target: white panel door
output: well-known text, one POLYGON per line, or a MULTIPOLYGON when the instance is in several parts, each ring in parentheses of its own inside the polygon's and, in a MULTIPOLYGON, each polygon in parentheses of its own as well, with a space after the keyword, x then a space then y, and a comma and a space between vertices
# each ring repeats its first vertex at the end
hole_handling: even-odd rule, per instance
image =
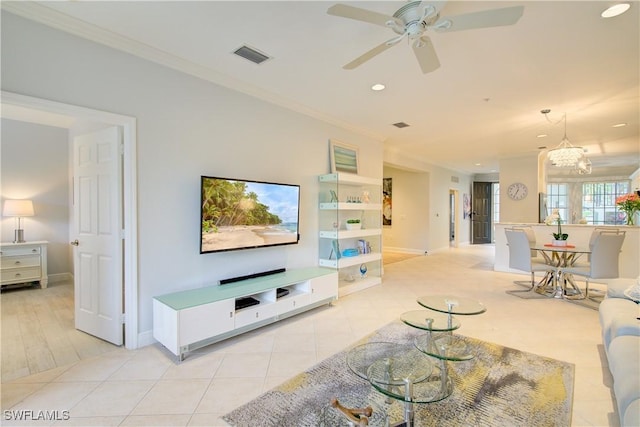
POLYGON ((122 345, 123 341, 122 315, 123 311, 123 265, 121 232, 122 228, 121 195, 122 191, 120 151, 121 132, 119 127, 113 127, 76 137, 73 144, 74 180, 74 215, 72 244, 74 247, 75 324, 76 328, 117 345, 122 345))

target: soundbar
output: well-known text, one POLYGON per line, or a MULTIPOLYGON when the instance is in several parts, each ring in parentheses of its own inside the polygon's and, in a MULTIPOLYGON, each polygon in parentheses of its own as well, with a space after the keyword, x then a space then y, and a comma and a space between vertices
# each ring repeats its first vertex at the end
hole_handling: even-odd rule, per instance
POLYGON ((235 277, 231 278, 223 279, 220 280, 220 285, 232 283, 240 281, 254 278, 267 276, 271 275, 285 272, 287 270, 284 268, 280 268, 278 269, 261 272, 256 273, 248 275, 235 277))

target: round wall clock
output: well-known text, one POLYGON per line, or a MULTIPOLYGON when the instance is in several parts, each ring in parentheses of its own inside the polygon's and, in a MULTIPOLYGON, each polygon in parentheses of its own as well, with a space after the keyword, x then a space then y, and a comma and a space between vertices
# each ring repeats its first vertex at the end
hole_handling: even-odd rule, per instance
POLYGON ((528 194, 528 190, 526 185, 522 183, 512 183, 508 188, 507 193, 508 197, 514 200, 521 200, 525 198, 528 194))

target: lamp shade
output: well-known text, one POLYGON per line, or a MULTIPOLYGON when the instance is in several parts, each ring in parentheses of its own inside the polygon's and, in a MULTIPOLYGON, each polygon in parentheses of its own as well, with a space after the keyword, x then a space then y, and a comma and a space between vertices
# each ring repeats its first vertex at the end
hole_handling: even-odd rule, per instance
POLYGON ((10 217, 21 217, 34 216, 34 211, 33 204, 31 200, 5 200, 4 205, 3 212, 3 216, 10 217))

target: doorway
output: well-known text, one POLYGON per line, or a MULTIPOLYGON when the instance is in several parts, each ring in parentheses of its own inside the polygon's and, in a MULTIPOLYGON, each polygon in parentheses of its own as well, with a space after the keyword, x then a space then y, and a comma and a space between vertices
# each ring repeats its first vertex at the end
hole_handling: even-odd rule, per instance
POLYGON ((492 242, 492 182, 473 182, 472 210, 472 244, 486 244, 492 242))
POLYGON ((80 121, 85 121, 119 127, 122 131, 122 182, 123 192, 119 208, 123 213, 122 245, 123 249, 122 268, 123 287, 122 292, 125 311, 122 317, 125 349, 134 349, 138 348, 138 320, 137 267, 137 243, 136 172, 136 118, 46 100, 2 91, 3 105, 11 106, 26 110, 70 117, 80 121))

